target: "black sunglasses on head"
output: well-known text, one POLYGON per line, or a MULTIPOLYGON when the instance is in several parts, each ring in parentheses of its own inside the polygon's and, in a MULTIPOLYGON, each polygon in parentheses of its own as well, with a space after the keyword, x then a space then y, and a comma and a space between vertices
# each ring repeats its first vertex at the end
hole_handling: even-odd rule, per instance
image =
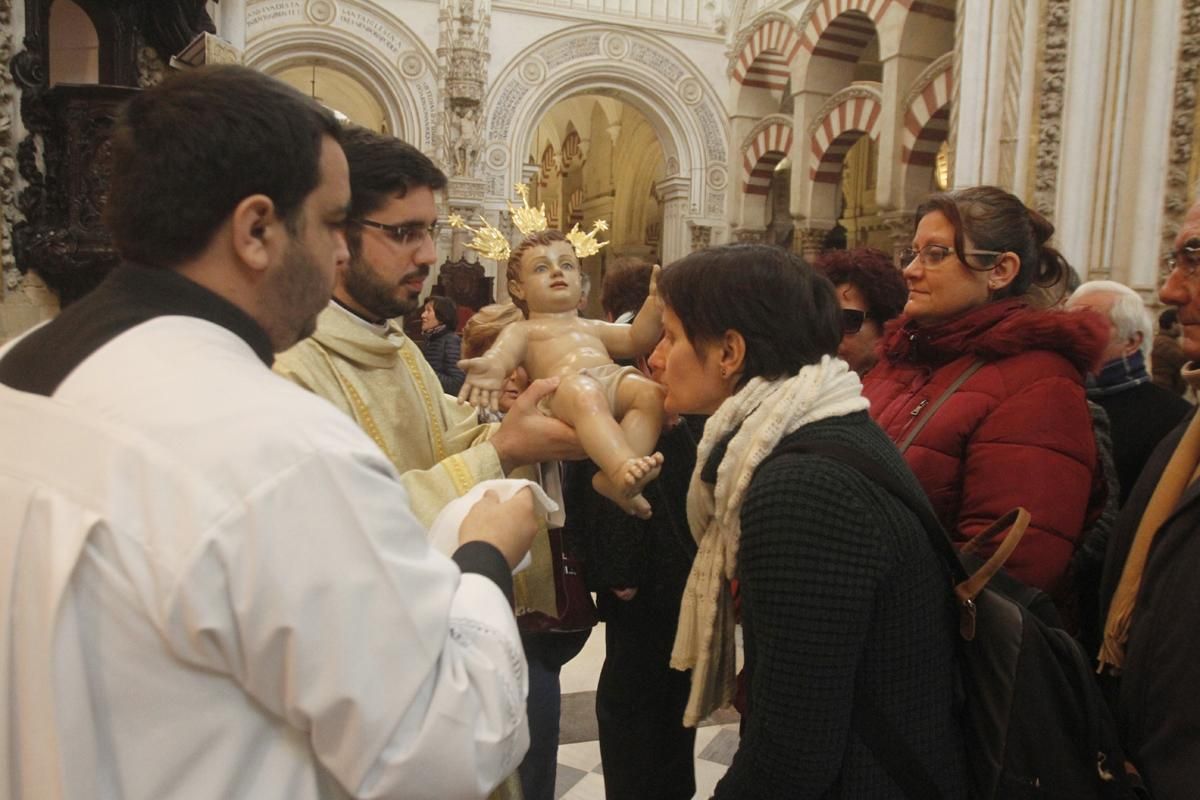
POLYGON ((841 311, 842 319, 842 331, 844 335, 849 335, 858 333, 861 329, 866 317, 866 312, 862 310, 856 309, 843 308, 841 311))

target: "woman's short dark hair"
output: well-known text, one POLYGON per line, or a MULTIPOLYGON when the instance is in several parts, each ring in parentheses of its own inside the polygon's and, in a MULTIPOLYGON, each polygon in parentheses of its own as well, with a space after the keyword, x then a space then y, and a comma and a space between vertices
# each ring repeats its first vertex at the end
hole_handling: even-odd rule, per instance
POLYGON ((908 289, 899 269, 895 265, 893 259, 881 250, 869 247, 861 247, 849 251, 841 250, 827 252, 816 258, 813 265, 816 270, 830 280, 835 287, 845 284, 853 285, 863 296, 867 305, 866 316, 881 326, 901 313, 907 301, 908 289))
POLYGON ((799 256, 772 246, 757 244, 728 244, 697 251, 672 264, 659 275, 658 293, 665 305, 677 315, 690 342, 696 343, 719 343, 728 329, 739 332, 747 344, 742 382, 757 376, 772 379, 793 375, 805 366, 819 362, 822 356, 835 354, 842 339, 840 308, 832 283, 812 270, 799 256))
POLYGON ((455 302, 447 297, 436 295, 431 295, 425 299, 425 305, 432 305, 435 317, 442 324, 453 330, 457 324, 457 306, 455 302))
POLYGON ((324 138, 340 139, 341 129, 333 114, 291 87, 260 72, 238 66, 209 66, 174 74, 159 85, 129 99, 120 110, 111 136, 112 168, 105 218, 120 255, 148 266, 172 267, 199 255, 241 200, 258 193, 270 197, 277 213, 294 232, 304 201, 320 182, 320 159, 324 138))
POLYGON ((614 319, 627 312, 638 312, 648 296, 653 266, 644 260, 632 257, 619 257, 609 268, 604 278, 601 290, 601 305, 604 311, 614 319))
MULTIPOLYGON (((955 250, 960 253, 970 249, 1016 253, 1020 263, 1019 271, 1013 281, 993 295, 995 299, 1024 295, 1031 286, 1048 287, 1065 281, 1072 269, 1062 254, 1047 244, 1054 232, 1054 227, 1041 213, 1029 208, 1016 196, 995 186, 977 186, 951 192, 934 194, 919 206, 915 216, 914 228, 926 214, 937 211, 943 214, 955 230, 955 250), (969 249, 965 243, 968 237, 972 243, 969 249)), ((966 256, 985 264, 995 260, 996 256, 966 256)))

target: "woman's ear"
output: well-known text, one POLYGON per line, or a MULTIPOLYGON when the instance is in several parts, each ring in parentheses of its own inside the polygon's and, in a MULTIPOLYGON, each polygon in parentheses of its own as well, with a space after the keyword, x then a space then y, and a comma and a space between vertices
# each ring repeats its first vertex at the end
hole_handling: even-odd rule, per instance
POLYGON ((745 340, 741 333, 730 328, 724 334, 721 341, 720 358, 720 370, 722 378, 738 377, 744 370, 746 350, 745 340))
POLYGON ((1017 277, 1020 267, 1019 257, 1014 252, 1005 252, 997 259, 988 277, 988 288, 990 292, 997 292, 1008 286, 1017 277))

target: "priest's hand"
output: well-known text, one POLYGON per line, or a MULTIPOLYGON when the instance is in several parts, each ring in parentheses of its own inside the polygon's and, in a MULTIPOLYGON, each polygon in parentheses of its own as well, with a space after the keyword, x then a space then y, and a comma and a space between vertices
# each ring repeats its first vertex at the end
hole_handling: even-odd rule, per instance
POLYGON ((518 396, 497 430, 489 440, 496 449, 503 471, 506 475, 518 467, 549 461, 581 460, 587 457, 573 428, 565 423, 542 412, 537 405, 542 398, 551 394, 558 387, 558 378, 546 378, 534 382, 518 396))
POLYGON ((529 550, 534 536, 539 528, 532 492, 527 488, 523 488, 507 501, 500 502, 494 492, 488 491, 471 509, 464 518, 459 529, 459 546, 471 541, 484 541, 496 547, 506 559, 510 569, 514 569, 529 550))

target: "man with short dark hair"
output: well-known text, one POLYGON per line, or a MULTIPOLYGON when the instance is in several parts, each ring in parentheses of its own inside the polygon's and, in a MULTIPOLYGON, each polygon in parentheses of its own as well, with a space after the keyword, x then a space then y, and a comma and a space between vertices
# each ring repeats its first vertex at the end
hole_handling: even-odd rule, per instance
POLYGON ((515 767, 526 747, 524 662, 510 607, 511 573, 537 529, 527 491, 502 504, 486 498, 466 515, 453 561, 432 551, 390 463, 347 417, 268 371, 274 354, 310 332, 348 255, 344 234, 351 183, 336 121, 310 99, 256 71, 226 65, 181 73, 128 101, 114 127, 108 222, 125 261, 96 291, 0 352, 0 773, 6 798, 199 798, 482 797, 515 767))
POLYGON ((276 371, 333 403, 369 433, 400 473, 416 516, 429 523, 448 502, 484 480, 505 477, 515 469, 544 461, 581 456, 574 433, 567 425, 538 412, 535 401, 555 388, 550 381, 538 381, 519 399, 500 425, 479 425, 475 409, 444 394, 437 376, 396 319, 416 308, 425 279, 436 256, 434 238, 438 214, 435 192, 446 186, 446 177, 423 153, 399 139, 354 127, 343 135, 353 197, 346 230, 350 254, 348 266, 336 279, 330 304, 318 317, 316 333, 277 358, 276 371))

